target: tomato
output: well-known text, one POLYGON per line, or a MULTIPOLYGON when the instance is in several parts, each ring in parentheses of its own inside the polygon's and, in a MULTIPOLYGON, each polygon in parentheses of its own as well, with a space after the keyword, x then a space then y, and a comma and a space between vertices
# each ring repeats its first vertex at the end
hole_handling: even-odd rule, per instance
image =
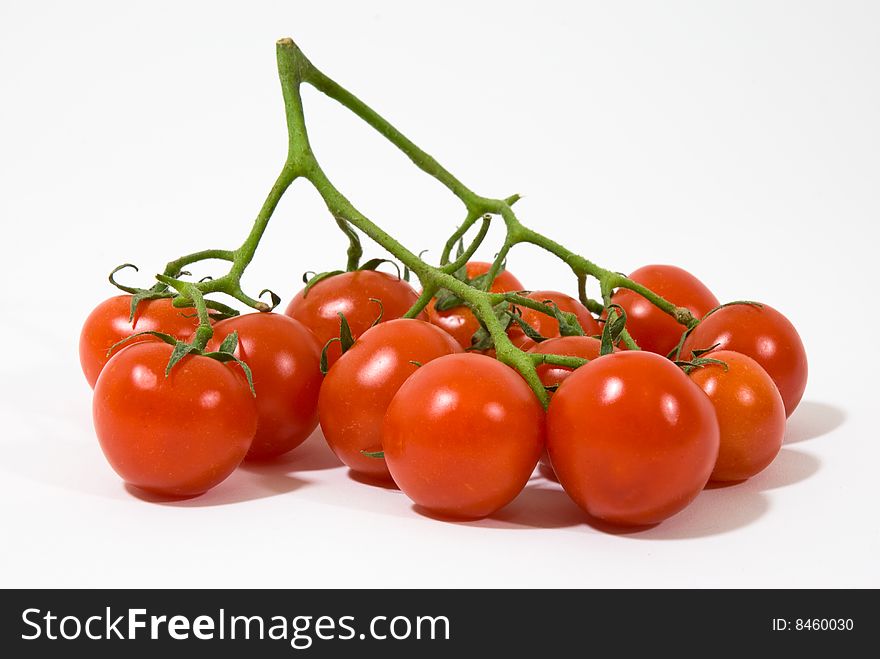
POLYGON ((799 334, 789 320, 775 309, 767 305, 735 304, 716 311, 703 320, 685 341, 682 352, 682 358, 688 358, 694 349, 705 349, 717 344, 719 349, 736 351, 752 358, 767 372, 777 386, 784 402, 787 416, 791 415, 799 403, 806 387, 808 368, 806 353, 799 334))
POLYGON ((354 471, 373 478, 391 479, 384 459, 364 456, 361 451, 377 452, 382 450, 382 422, 390 402, 403 383, 420 368, 414 361, 423 365, 439 357, 463 351, 458 343, 440 328, 421 320, 397 319, 376 326, 365 332, 328 372, 321 387, 318 410, 322 430, 330 447, 343 463, 354 471))
MULTIPOLYGON (((508 270, 505 269, 500 271, 493 281, 489 292, 497 293, 523 290, 524 288, 519 280, 508 270)), ((466 272, 468 279, 472 280, 479 276, 487 273, 491 267, 492 263, 479 261, 473 261, 466 264, 466 272)))
MULTIPOLYGON (((583 304, 574 298, 563 293, 555 291, 532 291, 526 297, 539 302, 553 302, 563 311, 573 313, 587 336, 601 334, 602 329, 597 321, 583 304)), ((522 319, 543 336, 549 339, 560 336, 559 323, 555 318, 531 308, 521 307, 522 319)), ((510 331, 511 335, 522 332, 518 325, 512 322, 510 331)))
MULTIPOLYGON (((133 321, 129 322, 132 295, 118 295, 105 300, 94 309, 87 318, 81 331, 79 343, 79 353, 82 370, 90 386, 94 387, 100 373, 110 357, 107 353, 113 345, 137 332, 152 331, 164 332, 181 340, 188 340, 199 325, 193 308, 174 308, 169 298, 142 301, 138 304, 133 321)), ((133 339, 125 345, 147 341, 159 341, 149 335, 133 339)))
MULTIPOLYGON (((599 359, 601 348, 601 341, 597 338, 586 336, 568 336, 549 339, 534 346, 529 351, 533 353, 546 354, 553 354, 578 357, 590 360, 599 359)), ((550 364, 542 364, 536 367, 537 374, 545 386, 551 386, 558 385, 574 372, 567 367, 550 364)))
POLYGON ((552 465, 562 486, 575 502, 593 517, 621 525, 646 525, 658 523, 681 510, 697 496, 708 480, 719 452, 719 427, 712 404, 703 392, 673 363, 658 355, 642 351, 625 351, 604 356, 579 368, 564 381, 551 400, 547 416, 547 446, 552 465))
MULTIPOLYGON (((469 308, 463 305, 440 311, 435 309, 433 300, 426 308, 427 318, 430 322, 442 328, 457 340, 464 349, 471 347, 472 336, 480 328, 480 324, 469 308)), ((510 271, 504 270, 497 275, 489 291, 497 293, 523 290, 523 286, 510 271)), ((467 278, 472 279, 487 272, 492 264, 485 262, 470 262, 466 264, 467 278)))
POLYGON ((249 449, 257 427, 257 406, 246 382, 235 371, 239 366, 196 355, 186 356, 175 365, 166 378, 165 371, 173 347, 161 342, 147 342, 128 347, 112 357, 103 370, 96 384, 93 402, 93 418, 100 445, 111 466, 129 484, 157 494, 183 497, 201 494, 223 481, 242 461, 249 449))
POLYGON ((478 518, 490 515, 514 499, 529 479, 544 445, 544 411, 534 394, 516 371, 484 355, 466 353, 440 357, 421 367, 403 384, 389 405, 383 425, 383 444, 386 463, 395 482, 410 499, 431 513, 458 518, 478 518))
MULTIPOLYGON (((665 356, 678 345, 685 328, 674 319, 637 293, 626 289, 617 289, 611 300, 622 307, 627 313, 627 329, 640 348, 665 356)), ((630 275, 631 279, 678 306, 688 308, 696 318, 700 318, 719 305, 717 298, 701 281, 683 269, 668 265, 649 265, 638 269, 630 275)))
MULTIPOLYGON (((418 294, 407 282, 399 278, 379 271, 364 270, 343 273, 329 277, 317 283, 305 295, 305 289, 299 292, 288 305, 285 314, 301 322, 312 331, 322 346, 335 337, 339 337, 341 322, 338 313, 344 313, 355 339, 371 327, 380 313, 380 305, 370 300, 375 299, 381 300, 382 322, 402 317, 417 300, 418 294)), ((341 349, 337 341, 328 348, 328 363, 332 365, 341 356, 341 349)))
POLYGON ((217 350, 227 335, 238 331, 239 342, 234 355, 247 363, 252 372, 258 415, 257 431, 247 456, 250 459, 267 459, 283 454, 301 444, 317 426, 317 402, 322 380, 319 364, 321 348, 314 336, 303 324, 284 315, 269 313, 250 313, 221 321, 214 326, 215 333, 208 346, 208 350, 217 350))
POLYGON ((760 365, 748 356, 728 350, 720 350, 712 353, 711 358, 725 362, 726 367, 719 364, 707 364, 693 370, 689 376, 707 395, 714 406, 720 429, 720 451, 710 479, 716 481, 741 481, 757 474, 769 465, 782 447, 786 420, 784 403, 772 379, 760 365))

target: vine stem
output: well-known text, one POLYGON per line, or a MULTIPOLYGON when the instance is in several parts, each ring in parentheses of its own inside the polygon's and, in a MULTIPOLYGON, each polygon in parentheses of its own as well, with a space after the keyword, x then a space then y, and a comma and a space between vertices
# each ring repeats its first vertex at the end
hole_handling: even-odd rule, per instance
MULTIPOLYGON (((258 214, 247 238, 237 250, 206 250, 181 257, 168 263, 160 280, 178 291, 184 302, 192 299, 201 317, 207 314, 204 294, 224 293, 260 311, 269 311, 269 305, 245 294, 240 285, 241 276, 252 260, 269 221, 281 198, 293 182, 300 177, 307 179, 321 195, 330 212, 351 241, 349 249, 349 268, 360 258, 359 244, 350 227, 356 228, 384 248, 419 277, 424 292, 406 316, 415 317, 440 289, 448 289, 467 304, 493 337, 497 359, 519 370, 542 404, 547 405, 548 395, 536 373, 535 366, 544 362, 576 368, 586 361, 568 356, 525 354, 512 344, 493 307, 498 301, 497 295, 487 291, 512 248, 521 243, 533 243, 565 262, 577 278, 579 294, 585 305, 595 313, 607 307, 612 290, 625 287, 641 295, 689 329, 698 322, 690 313, 623 275, 603 268, 521 223, 512 208, 519 195, 498 199, 478 195, 360 99, 317 69, 290 38, 277 41, 276 52, 288 131, 288 153, 283 168, 258 214), (302 83, 309 84, 353 112, 410 158, 415 165, 445 186, 464 204, 467 218, 446 243, 439 268, 429 265, 363 214, 334 186, 317 161, 308 138, 301 95, 302 83), (506 236, 486 278, 486 290, 478 290, 452 275, 473 255, 488 230, 487 216, 500 216, 505 223, 506 236), (184 266, 204 259, 218 259, 231 262, 229 273, 217 279, 195 283, 177 280, 184 266), (481 216, 485 221, 470 247, 453 263, 449 263, 451 250, 481 216), (586 279, 589 275, 598 281, 605 305, 586 297, 586 279)), ((630 348, 638 349, 625 330, 621 338, 630 348)))

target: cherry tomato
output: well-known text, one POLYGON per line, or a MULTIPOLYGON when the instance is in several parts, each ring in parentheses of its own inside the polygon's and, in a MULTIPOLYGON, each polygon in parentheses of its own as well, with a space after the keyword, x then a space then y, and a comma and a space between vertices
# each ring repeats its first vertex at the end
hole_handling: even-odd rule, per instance
MULTIPOLYGON (((79 353, 81 366, 88 383, 93 389, 103 367, 110 358, 107 353, 113 345, 137 332, 152 331, 164 332, 181 340, 188 340, 199 325, 193 308, 174 308, 169 298, 141 301, 137 307, 133 321, 129 321, 132 295, 118 295, 105 300, 92 311, 84 323, 79 340, 79 353)), ((154 337, 147 335, 132 340, 125 345, 147 341, 159 341, 154 337)))
MULTIPOLYGON (((341 321, 338 314, 343 312, 355 339, 371 327, 380 314, 380 305, 370 298, 381 300, 382 322, 402 317, 416 301, 418 296, 414 289, 403 279, 379 271, 364 270, 342 273, 325 279, 317 283, 305 295, 305 289, 299 292, 288 305, 285 314, 301 322, 313 332, 322 347, 331 339, 340 335, 341 321)), ((328 364, 332 364, 341 356, 341 349, 337 341, 328 348, 328 364)))
MULTIPOLYGON (((627 313, 627 329, 640 348, 665 356, 678 345, 685 328, 669 315, 662 311, 639 294, 627 289, 618 289, 611 300, 622 307, 627 313)), ((668 265, 648 265, 634 271, 630 276, 632 280, 645 286, 662 297, 678 306, 688 308, 696 318, 700 318, 719 305, 718 300, 706 286, 695 277, 683 269, 668 265)))
POLYGON ((364 456, 361 451, 377 452, 382 450, 382 423, 389 404, 400 387, 419 367, 439 357, 463 351, 458 343, 440 328, 421 320, 397 319, 376 326, 366 331, 329 371, 321 387, 318 410, 321 426, 326 440, 333 451, 350 469, 373 478, 391 479, 384 459, 364 456))
MULTIPOLYGON (((480 327, 480 323, 469 309, 463 305, 440 311, 436 310, 433 301, 426 308, 427 318, 430 322, 442 328, 457 340, 464 349, 471 347, 472 336, 480 327)), ((510 271, 504 270, 497 275, 489 291, 497 293, 523 290, 523 286, 510 271)), ((467 276, 470 280, 487 272, 492 264, 485 262, 470 262, 466 264, 467 276)))
POLYGON ((719 427, 712 404, 702 391, 673 363, 658 355, 642 351, 625 351, 605 356, 579 368, 564 381, 551 400, 547 417, 547 448, 555 472, 565 490, 577 504, 594 517, 619 525, 646 525, 658 523, 683 509, 703 489, 713 469, 719 450, 719 427))
POLYGON ((317 426, 317 402, 322 380, 319 364, 321 348, 312 333, 303 324, 284 315, 269 313, 250 313, 221 321, 214 326, 215 333, 208 346, 209 350, 217 350, 224 339, 233 332, 238 332, 239 340, 235 355, 247 363, 252 372, 258 415, 257 431, 247 456, 250 459, 267 459, 283 454, 301 444, 317 426))
POLYGON ((246 382, 233 370, 241 367, 190 354, 178 362, 166 378, 165 370, 172 351, 171 346, 161 342, 147 342, 128 347, 112 357, 98 378, 93 401, 93 419, 101 447, 112 468, 127 482, 142 489, 164 495, 185 497, 201 494, 226 479, 242 461, 251 445, 257 426, 257 407, 246 382))
MULTIPOLYGON (((574 298, 563 293, 555 291, 532 291, 526 297, 539 302, 553 302, 563 311, 573 313, 587 336, 601 334, 602 329, 597 321, 583 304, 574 298)), ((521 307, 522 319, 543 336, 549 339, 560 336, 559 324, 556 319, 548 315, 527 307, 521 307)), ((522 332, 518 325, 512 323, 509 331, 511 335, 522 332)))
POLYGON ((421 367, 401 387, 392 400, 385 417, 383 429, 383 443, 386 462, 394 480, 403 492, 418 505, 436 514, 462 518, 478 518, 490 515, 514 499, 529 479, 544 445, 544 412, 535 395, 516 371, 484 355, 466 353, 440 357, 421 367))
POLYGON ((785 429, 785 410, 783 401, 773 381, 760 365, 748 356, 728 350, 711 352, 711 358, 725 362, 726 367, 719 364, 706 364, 692 371, 689 376, 707 395, 714 406, 720 429, 720 451, 710 479, 716 481, 741 481, 757 474, 770 464, 781 448, 785 429))
MULTIPOLYGON (((561 355, 579 357, 590 360, 599 359, 601 348, 601 340, 588 336, 568 336, 553 338, 537 344, 528 351, 533 353, 561 355)), ((544 385, 548 387, 558 385, 573 373, 572 369, 562 366, 550 364, 541 364, 535 368, 538 375, 544 385)))
POLYGON ((807 358, 801 338, 789 320, 775 309, 767 305, 735 304, 716 311, 703 320, 685 341, 682 352, 683 358, 689 358, 693 350, 709 348, 717 344, 719 349, 736 351, 752 358, 767 372, 777 386, 784 402, 787 416, 791 415, 801 400, 806 386, 808 371, 807 358))

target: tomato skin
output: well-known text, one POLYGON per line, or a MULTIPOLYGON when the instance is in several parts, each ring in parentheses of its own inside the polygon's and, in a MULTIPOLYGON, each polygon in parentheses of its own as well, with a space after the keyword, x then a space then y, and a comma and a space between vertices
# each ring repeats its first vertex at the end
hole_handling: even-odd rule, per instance
POLYGON ((480 328, 480 324, 469 308, 463 305, 440 311, 435 309, 435 300, 431 300, 426 308, 428 321, 444 330, 457 341, 462 348, 471 347, 473 334, 480 328))
MULTIPOLYGON (((506 269, 499 272, 492 284, 490 288, 490 292, 497 293, 525 290, 523 286, 513 273, 506 269)), ((466 264, 466 271, 468 279, 473 279, 488 272, 492 264, 488 262, 476 261, 471 261, 466 264)))
POLYGON ((300 445, 317 426, 317 402, 322 380, 319 364, 321 348, 313 334, 301 323, 285 315, 270 313, 249 313, 218 322, 214 327, 214 335, 208 345, 208 350, 217 350, 227 335, 237 330, 240 341, 234 355, 247 363, 252 372, 258 413, 257 431, 247 455, 247 459, 269 459, 287 452, 300 445))
MULTIPOLYGON (((417 300, 418 294, 405 280, 379 271, 363 270, 338 274, 318 282, 305 295, 305 288, 293 298, 284 313, 302 323, 312 331, 322 347, 332 338, 339 337, 341 322, 338 313, 344 313, 355 339, 372 326, 380 312, 380 306, 370 298, 382 300, 382 322, 402 317, 417 300)), ((332 365, 341 356, 341 348, 335 341, 328 349, 328 364, 332 365)), ((419 318, 425 320, 425 316, 420 314, 419 318)))
POLYGON ((406 381, 391 401, 383 424, 383 443, 386 462, 394 480, 403 492, 418 505, 436 514, 459 518, 478 518, 490 515, 514 499, 529 479, 544 445, 544 411, 534 394, 516 371, 484 355, 465 353, 441 357, 423 366, 406 381))
MULTIPOLYGON (((678 345, 685 328, 674 319, 638 294, 627 289, 618 289, 611 298, 614 303, 620 305, 627 313, 627 329, 641 349, 660 354, 665 356, 678 345)), ((718 299, 701 281, 683 269, 669 265, 648 265, 636 270, 630 275, 630 279, 645 286, 657 294, 678 306, 688 308, 696 318, 700 318, 719 305, 718 299)))
MULTIPOLYGON (((464 305, 440 311, 435 309, 435 301, 432 300, 426 308, 427 320, 443 329, 457 340, 463 349, 469 348, 474 334, 480 327, 480 323, 470 310, 464 305)), ((524 290, 522 284, 510 271, 504 270, 498 274, 490 288, 491 292, 498 293, 524 290)), ((476 261, 466 263, 467 278, 472 279, 487 272, 491 268, 491 263, 476 261)))
POLYGON ((696 369, 690 373, 691 380, 704 391, 714 406, 720 429, 720 448, 718 457, 710 478, 714 481, 742 481, 755 475, 768 466, 778 454, 784 438, 786 415, 783 401, 773 381, 760 365, 748 356, 728 350, 712 352, 711 358, 725 362, 726 368, 719 364, 709 364, 696 369))
POLYGON ((778 311, 768 305, 735 304, 718 310, 703 320, 685 341, 682 352, 682 359, 689 359, 694 349, 706 349, 718 343, 718 350, 730 350, 744 354, 756 361, 774 381, 785 404, 786 416, 790 416, 798 405, 805 391, 808 373, 807 357, 801 338, 790 321, 778 311))
MULTIPOLYGON (((81 331, 79 342, 79 353, 82 370, 90 386, 94 388, 100 372, 110 358, 107 353, 113 345, 137 332, 156 331, 166 333, 180 340, 188 340, 199 325, 193 308, 174 308, 169 298, 142 301, 138 304, 133 322, 129 322, 132 295, 118 295, 103 301, 88 316, 81 331), (194 316, 188 318, 184 314, 194 316)), ((159 341, 155 337, 145 336, 134 339, 124 345, 150 341, 159 341)))
MULTIPOLYGON (((569 295, 556 291, 532 291, 526 297, 539 302, 551 301, 557 305, 560 310, 575 314, 582 328, 587 336, 601 334, 602 329, 597 321, 582 303, 569 295)), ((548 315, 527 307, 521 307, 522 319, 543 336, 549 339, 560 336, 559 324, 556 319, 548 315)), ((510 333, 522 332, 518 325, 512 324, 510 333)))
POLYGON ((673 363, 658 355, 642 351, 625 351, 604 356, 578 369, 564 381, 551 400, 547 416, 547 448, 554 470, 564 489, 579 506, 592 516, 615 524, 640 526, 658 523, 683 509, 703 489, 714 467, 719 449, 719 427, 712 404, 702 391, 673 363))
POLYGON ((322 384, 318 401, 318 412, 325 439, 338 458, 353 471, 373 478, 389 480, 391 476, 383 459, 364 456, 360 451, 377 452, 382 450, 382 423, 389 404, 403 383, 421 367, 410 362, 415 361, 423 365, 439 357, 463 351, 458 343, 442 329, 424 321, 412 319, 397 319, 376 326, 366 331, 329 371, 322 384))
POLYGON ((252 442, 257 425, 257 410, 253 396, 243 379, 234 371, 239 366, 223 364, 210 358, 190 355, 178 362, 166 378, 165 369, 172 351, 171 346, 161 342, 147 342, 128 347, 112 357, 98 378, 93 401, 93 418, 100 445, 111 466, 126 482, 145 490, 164 495, 186 497, 201 494, 218 484, 231 474, 244 458, 252 442))

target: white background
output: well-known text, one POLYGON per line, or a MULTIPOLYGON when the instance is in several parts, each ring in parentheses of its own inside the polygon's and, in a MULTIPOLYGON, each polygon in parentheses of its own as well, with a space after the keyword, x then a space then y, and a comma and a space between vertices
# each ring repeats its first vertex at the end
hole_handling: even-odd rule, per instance
MULTIPOLYGON (((877 477, 880 447, 877 425, 877 225, 880 207, 880 5, 870 2, 543 2, 349 3, 11 2, 0 2, 0 215, 2 219, 0 435, 0 586, 880 586, 877 477), (418 515, 401 492, 362 485, 348 477, 316 435, 303 447, 271 467, 245 467, 206 496, 178 503, 149 503, 128 492, 101 456, 91 425, 90 394, 76 358, 79 326, 94 305, 114 292, 104 280, 111 267, 128 260, 142 266, 142 284, 170 258, 201 248, 238 246, 280 167, 287 148, 273 42, 291 35, 318 66, 365 99, 477 191, 494 197, 520 192, 519 217, 599 263, 624 272, 649 262, 677 263, 700 276, 722 300, 752 298, 777 306, 797 325, 808 349, 811 372, 805 400, 790 421, 786 444, 773 466, 743 486, 705 491, 689 509, 648 532, 614 535, 592 528, 558 487, 536 477, 517 501, 488 520, 452 525, 418 515)), ((409 246, 432 256, 463 213, 457 201, 348 113, 308 89, 305 95, 313 145, 328 174, 360 208, 409 246)), ((244 283, 249 292, 272 287, 287 300, 300 286, 301 272, 341 266, 344 244, 315 194, 299 183, 284 198, 244 283)), ((513 253, 509 266, 528 287, 573 289, 564 267, 530 247, 513 253)))

